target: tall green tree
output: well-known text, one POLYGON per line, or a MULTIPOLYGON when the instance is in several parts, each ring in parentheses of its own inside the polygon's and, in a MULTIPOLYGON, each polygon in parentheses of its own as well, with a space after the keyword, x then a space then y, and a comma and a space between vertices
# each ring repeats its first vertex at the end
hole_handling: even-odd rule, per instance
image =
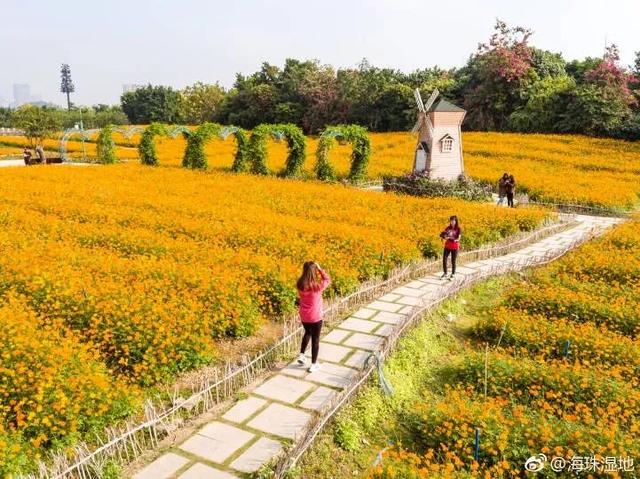
POLYGON ((68 111, 71 111, 71 107, 70 94, 75 91, 75 87, 72 80, 71 75, 71 70, 69 64, 61 64, 61 92, 66 94, 67 100, 67 105, 68 111))
POLYGON ((24 105, 14 111, 13 118, 14 126, 24 131, 29 143, 32 148, 43 144, 44 139, 50 137, 61 128, 62 124, 59 112, 55 109, 30 105, 24 105))
POLYGON ((181 106, 182 98, 179 92, 170 87, 160 86, 153 86, 149 84, 132 92, 124 93, 121 97, 121 105, 122 109, 132 124, 148 124, 152 122, 177 123, 181 122, 181 106))
POLYGON ((476 53, 458 75, 458 95, 467 111, 465 124, 472 129, 487 130, 501 130, 507 128, 509 116, 522 104, 522 92, 534 78, 531 74, 533 70, 533 52, 528 43, 532 31, 521 27, 511 27, 498 19, 493 34, 487 43, 480 44, 476 53))
POLYGON ((181 92, 182 98, 182 120, 189 124, 200 124, 206 122, 212 122, 216 120, 219 114, 220 107, 225 98, 225 90, 217 84, 205 84, 201 82, 196 83, 187 87, 181 92))

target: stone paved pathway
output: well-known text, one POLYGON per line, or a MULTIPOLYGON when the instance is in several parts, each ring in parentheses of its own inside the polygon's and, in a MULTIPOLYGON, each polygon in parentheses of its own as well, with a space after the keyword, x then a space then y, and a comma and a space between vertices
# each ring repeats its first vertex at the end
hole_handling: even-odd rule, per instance
POLYGON ((17 160, 0 160, 0 167, 8 167, 21 166, 25 166, 24 161, 20 159, 15 159, 17 160))
POLYGON ((519 270, 532 260, 544 262, 550 252, 559 254, 567 250, 577 240, 585 239, 620 221, 616 219, 584 216, 575 216, 579 223, 570 229, 548 237, 516 252, 492 259, 468 263, 458 268, 457 279, 453 281, 439 280, 440 274, 432 274, 410 282, 378 298, 345 319, 322 339, 320 350, 321 371, 311 374, 303 367, 293 363, 273 373, 217 419, 205 425, 179 445, 173 448, 135 474, 134 479, 235 479, 255 471, 279 453, 288 442, 295 440, 321 407, 347 385, 372 351, 377 351, 387 336, 407 318, 414 306, 440 296, 444 289, 456 290, 456 282, 469 275, 477 278, 519 270))

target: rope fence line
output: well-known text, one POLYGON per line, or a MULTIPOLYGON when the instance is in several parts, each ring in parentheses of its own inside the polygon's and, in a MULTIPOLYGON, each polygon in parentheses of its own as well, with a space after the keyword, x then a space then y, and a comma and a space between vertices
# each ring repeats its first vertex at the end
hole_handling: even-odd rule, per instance
MULTIPOLYGON (((128 464, 150 449, 157 448, 161 440, 182 426, 188 418, 193 418, 212 409, 270 369, 279 359, 290 356, 298 349, 302 331, 296 313, 283 318, 283 334, 279 340, 252 358, 245 354, 240 364, 228 363, 222 367, 207 370, 192 385, 192 394, 184 400, 176 391, 171 392, 172 404, 168 408, 149 399, 145 402, 143 422, 127 421, 121 425, 108 428, 105 432, 105 438, 96 438, 97 448, 92 448, 86 443, 78 443, 69 455, 58 453, 39 463, 38 472, 24 477, 31 479, 58 479, 75 478, 88 479, 99 476, 102 469, 109 460, 122 464, 128 464)), ((386 279, 366 281, 357 291, 347 296, 330 301, 324 313, 326 325, 332 326, 346 314, 384 293, 415 278, 439 270, 442 260, 436 259, 407 264, 390 272, 386 279)), ((571 217, 564 217, 558 222, 547 222, 543 227, 529 233, 520 233, 486 247, 459 253, 459 263, 476 261, 503 255, 571 227, 571 217)))
MULTIPOLYGON (((379 354, 380 358, 386 359, 404 333, 419 323, 427 312, 450 297, 486 278, 535 266, 539 267, 556 260, 575 248, 597 236, 595 231, 581 238, 577 238, 560 250, 547 252, 542 258, 529 258, 515 261, 509 265, 500 264, 484 271, 478 271, 477 274, 465 276, 462 281, 458 281, 453 288, 441 288, 436 296, 423 301, 413 308, 407 319, 397 325, 392 333, 385 340, 379 354)), ((294 467, 327 423, 343 405, 354 397, 376 369, 375 361, 370 364, 365 363, 359 374, 352 379, 351 384, 338 394, 323 408, 301 436, 286 452, 281 455, 275 464, 274 475, 275 479, 282 479, 290 469, 294 467)))

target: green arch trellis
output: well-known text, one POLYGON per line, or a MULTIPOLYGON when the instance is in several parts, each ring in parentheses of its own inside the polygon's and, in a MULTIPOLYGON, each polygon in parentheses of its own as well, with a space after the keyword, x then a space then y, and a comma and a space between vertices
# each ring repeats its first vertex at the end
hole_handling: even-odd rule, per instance
POLYGON ((294 125, 288 124, 262 124, 253 129, 250 138, 246 131, 241 128, 233 126, 224 127, 216 123, 204 123, 195 131, 188 136, 188 141, 183 160, 183 166, 196 169, 207 169, 207 162, 204 147, 209 140, 217 135, 222 140, 234 135, 237 143, 237 147, 231 171, 240 172, 252 171, 252 173, 265 175, 270 173, 266 164, 267 154, 266 139, 272 137, 277 140, 286 140, 289 153, 285 168, 282 174, 287 177, 299 175, 306 157, 306 139, 301 129, 294 125))
POLYGON ((329 161, 328 155, 330 150, 335 144, 336 140, 341 142, 345 142, 351 144, 352 148, 350 172, 348 178, 352 181, 360 181, 365 178, 368 164, 371 153, 371 147, 367 129, 358 125, 338 125, 327 127, 321 134, 316 153, 317 160, 315 170, 317 177, 322 180, 336 180, 336 175, 335 170, 329 161))
POLYGON ((251 172, 258 174, 269 174, 269 170, 266 162, 267 158, 267 151, 266 140, 270 136, 277 141, 284 140, 287 142, 288 154, 284 170, 283 169, 282 176, 287 177, 294 177, 300 175, 306 156, 306 139, 301 129, 295 125, 291 124, 261 124, 253 130, 249 143, 248 150, 251 157, 251 172))
POLYGON ((146 165, 157 166, 159 163, 155 146, 155 138, 158 136, 162 136, 174 138, 180 134, 183 134, 186 138, 191 134, 191 130, 187 126, 179 125, 169 126, 155 121, 145 128, 141 136, 141 140, 138 146, 138 150, 141 163, 146 165))
MULTIPOLYGON (((94 129, 84 130, 81 126, 70 128, 65 130, 62 135, 59 142, 59 149, 60 155, 63 161, 68 161, 69 157, 68 158, 67 144, 70 139, 78 134, 83 142, 91 140, 91 137, 96 134, 100 135, 103 129, 94 129)), ((143 130, 143 127, 135 126, 125 126, 114 128, 113 125, 106 125, 107 128, 111 129, 111 133, 117 133, 121 134, 126 138, 130 138, 135 134, 143 130)), ((83 151, 83 160, 87 159, 86 155, 83 151)))

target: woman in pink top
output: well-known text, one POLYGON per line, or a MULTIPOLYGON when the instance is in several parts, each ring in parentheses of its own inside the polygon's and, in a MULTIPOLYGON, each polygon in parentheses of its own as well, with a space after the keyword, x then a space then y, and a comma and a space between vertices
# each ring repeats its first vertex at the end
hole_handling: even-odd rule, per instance
POLYGON ((301 276, 297 282, 297 286, 299 298, 299 313, 301 321, 305 331, 302 341, 300 354, 298 358, 298 364, 305 365, 305 352, 310 340, 312 341, 312 363, 308 371, 314 372, 321 368, 317 362, 319 348, 321 331, 323 320, 323 306, 322 293, 329 285, 331 281, 326 272, 315 262, 305 262, 303 266, 303 271, 301 276))

